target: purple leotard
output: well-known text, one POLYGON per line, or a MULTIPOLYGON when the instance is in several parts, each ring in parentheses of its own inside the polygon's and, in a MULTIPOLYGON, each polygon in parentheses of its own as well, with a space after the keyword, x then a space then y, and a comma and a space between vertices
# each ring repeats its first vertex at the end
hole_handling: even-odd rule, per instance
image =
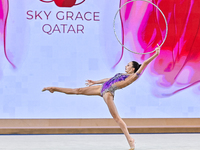
POLYGON ((115 85, 112 85, 115 83, 126 79, 129 75, 124 74, 120 73, 117 74, 113 77, 107 81, 103 83, 101 90, 101 96, 103 96, 103 94, 107 92, 112 92, 110 93, 114 96, 115 89, 116 90, 119 88, 115 85))
MULTIPOLYGON (((117 74, 113 77, 107 81, 102 84, 101 92, 101 96, 103 96, 104 93, 109 92, 114 96, 115 89, 116 90, 119 88, 115 85, 113 85, 114 83, 124 80, 130 75, 127 74, 119 73, 117 74)), ((140 74, 138 73, 135 74, 139 77, 140 74)))

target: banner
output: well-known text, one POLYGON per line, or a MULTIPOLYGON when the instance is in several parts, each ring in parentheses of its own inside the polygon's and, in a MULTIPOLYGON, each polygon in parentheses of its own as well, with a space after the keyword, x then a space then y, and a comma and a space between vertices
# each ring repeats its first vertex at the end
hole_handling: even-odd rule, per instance
MULTIPOLYGON (((137 55, 125 50, 118 42, 115 36, 113 26, 114 17, 118 9, 129 0, 92 1, 84 0, 0 0, 0 7, 0 116, 1 119, 10 118, 111 118, 109 111, 102 97, 97 96, 68 95, 60 93, 41 92, 44 87, 53 86, 59 87, 74 88, 85 87, 85 80, 89 79, 94 80, 98 80, 113 77, 116 73, 125 73, 125 66, 131 61, 137 61, 141 63, 153 54, 141 55, 137 55)), ((199 1, 189 0, 178 1, 168 0, 152 0, 163 12, 167 19, 169 30, 166 42, 162 45, 160 55, 148 66, 139 79, 127 87, 116 91, 114 101, 121 117, 124 118, 196 118, 200 117, 200 74, 199 69, 200 61, 199 46, 199 40, 200 36, 199 31, 200 20, 199 1)), ((148 52, 154 50, 157 44, 161 43, 166 33, 166 29, 164 19, 158 10, 152 5, 145 2, 138 1, 130 3, 123 7, 117 17, 115 26, 118 37, 124 45, 134 51, 143 52, 148 52)))

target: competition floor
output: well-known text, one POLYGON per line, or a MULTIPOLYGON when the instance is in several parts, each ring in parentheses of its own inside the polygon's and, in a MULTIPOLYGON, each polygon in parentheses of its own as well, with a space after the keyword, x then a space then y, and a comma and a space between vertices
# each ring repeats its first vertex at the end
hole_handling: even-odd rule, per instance
MULTIPOLYGON (((68 135, 0 135, 0 150, 128 150, 129 147, 125 138, 123 134, 75 134, 71 135, 72 134, 68 135)), ((136 150, 200 150, 200 134, 130 134, 135 138, 136 142, 136 150)))

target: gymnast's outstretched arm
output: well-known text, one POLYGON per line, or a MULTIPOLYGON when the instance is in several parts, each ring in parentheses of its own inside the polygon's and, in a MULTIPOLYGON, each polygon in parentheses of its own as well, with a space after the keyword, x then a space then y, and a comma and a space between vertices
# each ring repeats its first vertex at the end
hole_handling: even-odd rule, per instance
POLYGON ((154 50, 156 50, 155 54, 151 56, 151 57, 146 60, 145 60, 136 73, 129 75, 129 77, 128 77, 123 81, 122 81, 115 83, 116 86, 121 89, 122 88, 123 88, 129 85, 135 81, 144 70, 150 62, 156 58, 159 54, 160 52, 160 47, 158 44, 158 47, 154 50))
POLYGON ((96 81, 90 80, 86 80, 86 85, 89 86, 96 84, 101 84, 109 80, 111 78, 107 78, 100 80, 96 81))

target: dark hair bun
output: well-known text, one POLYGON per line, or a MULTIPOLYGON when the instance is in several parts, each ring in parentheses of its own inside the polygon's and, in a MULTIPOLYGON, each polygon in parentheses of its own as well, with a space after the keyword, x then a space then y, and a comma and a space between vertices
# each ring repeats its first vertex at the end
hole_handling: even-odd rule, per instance
POLYGON ((135 68, 135 71, 133 72, 137 72, 137 71, 140 67, 142 65, 135 61, 132 61, 133 65, 133 68, 135 68))

